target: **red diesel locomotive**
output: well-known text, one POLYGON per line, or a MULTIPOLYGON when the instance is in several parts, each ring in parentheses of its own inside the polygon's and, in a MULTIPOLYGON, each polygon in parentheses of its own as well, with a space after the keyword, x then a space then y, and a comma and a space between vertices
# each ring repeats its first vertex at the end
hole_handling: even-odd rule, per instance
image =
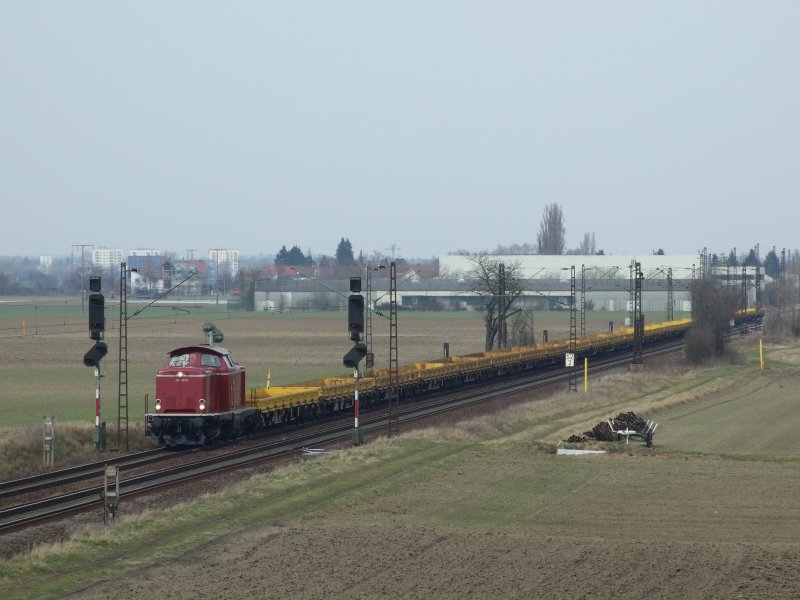
POLYGON ((228 350, 220 346, 206 345, 196 345, 178 348, 171 351, 162 368, 157 372, 155 410, 145 416, 150 437, 160 444, 171 446, 198 445, 208 444, 218 439, 233 439, 241 434, 254 432, 264 420, 255 409, 245 406, 245 368, 233 361, 228 350))

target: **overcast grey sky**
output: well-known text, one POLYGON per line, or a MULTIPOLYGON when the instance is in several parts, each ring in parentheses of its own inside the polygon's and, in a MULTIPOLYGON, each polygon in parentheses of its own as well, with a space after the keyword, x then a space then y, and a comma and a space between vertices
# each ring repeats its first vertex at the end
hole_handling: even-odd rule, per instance
POLYGON ((800 1, 571 2, 367 1, 146 2, 0 0, 0 194, 3 224, 0 254, 69 254, 71 244, 175 250, 233 247, 245 254, 274 253, 284 244, 333 255, 340 237, 350 238, 355 251, 384 251, 394 243, 406 257, 429 257, 457 249, 492 250, 498 244, 534 242, 546 202, 563 206, 569 248, 577 246, 584 232, 595 232, 598 247, 615 254, 647 253, 659 247, 672 254, 760 246, 796 248, 800 190, 800 1))

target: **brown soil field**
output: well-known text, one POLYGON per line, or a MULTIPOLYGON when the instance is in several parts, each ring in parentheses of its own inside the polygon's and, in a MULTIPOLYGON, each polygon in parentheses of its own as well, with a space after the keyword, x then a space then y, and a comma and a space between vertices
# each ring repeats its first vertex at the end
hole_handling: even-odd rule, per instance
MULTIPOLYGON (((407 434, 392 441, 382 440, 318 460, 303 460, 279 472, 265 474, 163 515, 156 498, 149 513, 72 543, 82 561, 57 567, 55 556, 45 553, 29 589, 0 584, 9 597, 38 597, 39 585, 49 586, 48 597, 71 598, 201 597, 248 598, 587 598, 794 599, 800 597, 800 486, 798 449, 781 436, 781 454, 730 455, 727 444, 716 454, 712 438, 701 453, 681 448, 685 414, 694 405, 700 413, 734 412, 745 390, 762 409, 763 420, 768 423, 774 405, 782 409, 777 414, 800 427, 800 412, 782 411, 792 403, 800 374, 795 366, 774 368, 764 375, 750 364, 717 366, 710 376, 670 360, 598 379, 587 396, 562 392, 465 423, 407 434), (602 415, 611 416, 624 407, 664 417, 668 445, 649 450, 638 444, 608 446, 609 454, 589 457, 554 456, 552 442, 570 432, 581 432, 602 415), (764 398, 782 393, 785 402, 769 405, 764 398), (138 541, 116 541, 140 530, 138 541)), ((798 348, 776 349, 774 356, 794 355, 798 348)), ((749 352, 749 340, 741 341, 741 353, 749 352)))
MULTIPOLYGON (((342 357, 351 347, 344 313, 314 313, 216 312, 214 305, 191 306, 188 313, 172 313, 169 306, 151 308, 129 321, 127 346, 130 419, 136 422, 144 412, 146 394, 152 399, 156 370, 161 367, 168 351, 179 346, 205 342, 202 324, 212 320, 224 333, 224 346, 230 350, 235 360, 247 368, 249 387, 265 385, 269 372, 273 385, 284 385, 334 374, 353 374, 342 366, 342 357)), ((93 344, 78 316, 72 317, 66 327, 57 319, 38 319, 36 329, 29 325, 23 338, 19 317, 4 317, 0 304, 0 329, 4 351, 0 372, 0 427, 23 424, 39 424, 43 415, 54 416, 61 421, 94 421, 94 370, 83 365, 83 355, 93 344)), ((400 364, 439 359, 443 353, 443 343, 449 343, 451 356, 483 351, 483 325, 480 313, 421 313, 400 311, 398 318, 398 343, 400 364)), ((108 309, 105 341, 109 352, 102 362, 104 375, 101 384, 101 413, 111 427, 117 412, 119 357, 119 327, 108 309)), ((538 337, 543 329, 549 329, 551 340, 568 336, 569 317, 566 311, 537 314, 535 322, 538 337)), ((375 316, 373 322, 373 348, 377 367, 388 366, 388 319, 375 316)), ((615 316, 604 313, 592 313, 587 319, 587 332, 602 331, 615 316)), ((133 304, 127 314, 136 312, 133 304)))
POLYGON ((103 581, 62 597, 90 599, 155 597, 173 600, 188 598, 224 598, 228 600, 301 598, 306 599, 416 599, 511 598, 515 599, 638 598, 725 600, 738 599, 797 599, 797 545, 777 544, 678 542, 670 540, 635 540, 562 536, 454 531, 439 527, 395 524, 345 526, 321 522, 257 528, 243 535, 201 546, 161 566, 113 581, 103 581))

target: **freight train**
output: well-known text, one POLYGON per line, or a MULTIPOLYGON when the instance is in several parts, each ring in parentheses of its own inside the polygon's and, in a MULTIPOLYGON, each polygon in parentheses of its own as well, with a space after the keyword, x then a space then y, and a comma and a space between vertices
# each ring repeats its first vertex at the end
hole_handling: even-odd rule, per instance
MULTIPOLYGON (((210 343, 176 348, 169 353, 164 365, 157 373, 155 411, 145 415, 146 433, 159 444, 169 446, 207 445, 217 440, 228 440, 283 424, 297 424, 353 409, 355 381, 353 376, 335 376, 284 386, 246 388, 244 367, 235 363, 227 348, 210 343)), ((570 345, 569 339, 454 357, 400 366, 395 383, 400 400, 534 369, 543 369, 563 364, 570 345)), ((632 349, 634 332, 631 326, 613 332, 601 333, 577 339, 576 359, 624 352, 632 349)), ((383 402, 389 389, 390 374, 388 369, 369 370, 359 381, 359 402, 363 408, 383 402)), ((644 326, 643 345, 649 345, 682 337, 691 326, 691 318, 644 326)), ((736 320, 740 323, 757 320, 762 314, 753 308, 737 312, 736 320)))

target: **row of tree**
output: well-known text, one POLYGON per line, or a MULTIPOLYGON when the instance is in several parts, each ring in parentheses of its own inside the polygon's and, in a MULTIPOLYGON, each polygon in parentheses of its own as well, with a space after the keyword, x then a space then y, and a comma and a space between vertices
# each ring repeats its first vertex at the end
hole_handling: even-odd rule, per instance
MULTIPOLYGON (((284 244, 276 254, 274 261, 276 265, 307 266, 314 264, 310 248, 305 255, 297 245, 288 250, 284 244)), ((337 246, 334 259, 324 254, 319 260, 322 266, 333 266, 335 261, 335 265, 342 266, 351 266, 356 264, 351 241, 347 238, 342 238, 337 246)))
POLYGON ((712 267, 730 266, 735 267, 743 266, 748 267, 763 267, 766 274, 771 277, 776 278, 779 276, 781 269, 781 261, 775 248, 769 251, 762 262, 759 258, 757 249, 753 248, 739 258, 734 248, 727 256, 721 256, 717 254, 711 254, 709 261, 712 267))
MULTIPOLYGON (((343 237, 338 244, 334 256, 329 256, 324 254, 313 259, 310 249, 304 254, 297 244, 287 251, 285 244, 276 254, 274 261, 277 266, 310 266, 314 265, 322 267, 351 267, 357 265, 364 266, 369 262, 373 264, 387 264, 391 259, 375 251, 369 258, 365 255, 363 251, 359 252, 358 257, 355 256, 352 244, 349 239, 343 237)), ((399 266, 406 262, 402 259, 395 259, 399 266)))

